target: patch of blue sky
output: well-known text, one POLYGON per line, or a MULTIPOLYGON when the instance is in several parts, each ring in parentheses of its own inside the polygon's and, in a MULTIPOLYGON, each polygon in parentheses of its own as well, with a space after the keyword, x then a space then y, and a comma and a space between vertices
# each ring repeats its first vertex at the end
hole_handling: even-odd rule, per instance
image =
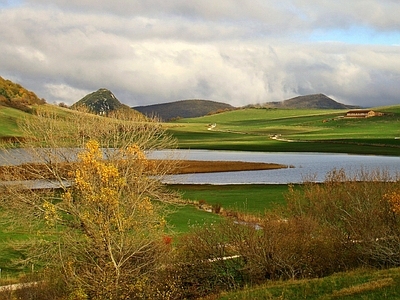
POLYGON ((4 8, 15 7, 20 6, 23 2, 23 0, 0 0, 0 8, 4 8))
POLYGON ((316 30, 310 35, 309 40, 313 42, 340 42, 350 44, 373 45, 393 45, 400 46, 400 31, 376 31, 366 27, 352 27, 345 29, 320 29, 316 30))

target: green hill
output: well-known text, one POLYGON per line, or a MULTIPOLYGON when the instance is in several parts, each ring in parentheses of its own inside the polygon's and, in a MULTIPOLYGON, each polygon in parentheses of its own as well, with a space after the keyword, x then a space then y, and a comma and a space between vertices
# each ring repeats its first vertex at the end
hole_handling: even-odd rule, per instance
POLYGON ((4 106, 18 109, 23 111, 30 112, 32 105, 37 105, 44 104, 45 100, 40 98, 33 92, 26 89, 20 85, 4 78, 0 77, 0 106, 4 106))
POLYGON ((225 103, 218 102, 207 100, 198 100, 194 99, 192 100, 183 100, 167 103, 133 107, 136 110, 148 116, 155 116, 160 118, 164 121, 168 121, 173 119, 182 118, 190 118, 204 116, 213 113, 235 109, 235 107, 225 103))

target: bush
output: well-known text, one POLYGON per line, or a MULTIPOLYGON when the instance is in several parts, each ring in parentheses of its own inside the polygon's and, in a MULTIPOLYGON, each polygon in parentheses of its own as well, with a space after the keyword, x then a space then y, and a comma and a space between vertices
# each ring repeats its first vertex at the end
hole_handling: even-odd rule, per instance
POLYGON ((278 216, 272 215, 266 217, 261 225, 264 230, 258 230, 252 227, 248 227, 245 231, 241 230, 242 236, 235 239, 238 240, 239 254, 243 257, 246 263, 246 269, 247 277, 254 283, 259 283, 269 279, 273 280, 306 278, 313 277, 320 277, 338 271, 347 269, 348 265, 348 257, 342 255, 342 245, 335 232, 328 227, 320 226, 313 218, 303 217, 284 219, 278 216))
POLYGON ((192 232, 180 238, 177 247, 176 262, 174 267, 176 279, 181 287, 184 298, 193 298, 205 296, 211 293, 238 288, 244 284, 242 271, 243 265, 243 259, 237 256, 234 248, 229 242, 229 238, 233 235, 229 232, 235 228, 234 223, 226 221, 219 224, 210 225, 202 227, 195 227, 192 232))
POLYGON ((377 171, 369 173, 361 171, 351 177, 342 170, 334 170, 327 175, 324 184, 312 183, 306 183, 302 192, 291 190, 288 194, 288 214, 292 217, 306 216, 317 221, 320 227, 326 226, 335 231, 342 244, 356 251, 353 255, 358 257, 359 263, 363 264, 383 266, 400 266, 399 238, 400 220, 397 214, 393 211, 392 204, 386 199, 388 194, 395 193, 400 190, 399 181, 395 178, 389 177, 385 172, 377 171))

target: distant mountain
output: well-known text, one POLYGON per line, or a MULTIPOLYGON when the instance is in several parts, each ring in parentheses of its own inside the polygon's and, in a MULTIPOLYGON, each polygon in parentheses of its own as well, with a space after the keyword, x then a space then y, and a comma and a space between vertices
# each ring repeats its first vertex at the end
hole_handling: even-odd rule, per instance
POLYGON ((310 95, 300 96, 279 102, 268 102, 260 105, 261 107, 272 108, 280 108, 301 109, 349 109, 360 108, 357 106, 348 105, 337 102, 323 94, 312 94, 310 95))
POLYGON ((45 104, 46 102, 44 99, 40 99, 35 93, 26 89, 19 84, 13 82, 0 77, 0 105, 6 106, 18 109, 23 111, 30 112, 32 105, 45 104))
POLYGON ((159 117, 162 121, 168 121, 177 118, 188 118, 204 116, 208 114, 213 113, 235 109, 235 107, 225 103, 218 102, 207 100, 200 100, 195 99, 191 100, 183 100, 167 103, 157 104, 145 106, 137 106, 132 108, 148 116, 154 117, 152 116, 159 117))
POLYGON ((86 107, 90 112, 101 115, 107 115, 111 112, 128 106, 121 103, 109 89, 102 88, 94 92, 87 95, 71 106, 74 109, 80 107, 86 107))

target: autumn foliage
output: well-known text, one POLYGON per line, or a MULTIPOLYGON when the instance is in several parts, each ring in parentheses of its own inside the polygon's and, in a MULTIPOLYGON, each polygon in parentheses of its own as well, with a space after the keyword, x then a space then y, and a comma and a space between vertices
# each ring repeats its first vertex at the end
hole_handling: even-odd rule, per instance
POLYGON ((20 85, 12 82, 13 81, 2 79, 4 78, 0 77, 0 105, 7 106, 19 109, 25 111, 31 112, 31 106, 37 104, 44 104, 45 100, 38 98, 35 93, 27 90, 20 85))

